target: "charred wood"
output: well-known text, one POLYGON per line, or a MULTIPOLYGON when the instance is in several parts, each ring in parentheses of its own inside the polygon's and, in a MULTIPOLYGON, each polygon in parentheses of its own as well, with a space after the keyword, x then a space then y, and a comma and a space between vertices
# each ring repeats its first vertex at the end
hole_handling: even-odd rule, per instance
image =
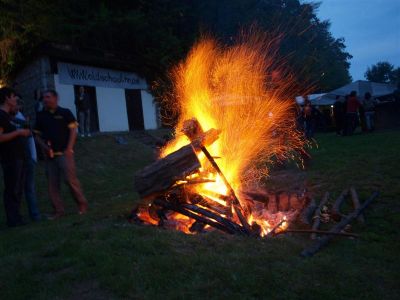
POLYGON ((174 185, 179 180, 184 180, 185 177, 197 171, 201 166, 193 147, 191 145, 187 145, 161 159, 154 162, 135 174, 135 184, 136 190, 143 199, 151 199, 164 192, 174 185))
POLYGON ((311 223, 312 216, 313 216, 316 209, 317 209, 317 205, 315 199, 311 199, 308 204, 302 212, 300 216, 300 220, 303 224, 310 225, 311 223))
POLYGON ((222 231, 226 232, 230 234, 238 233, 238 232, 215 221, 211 220, 207 218, 194 213, 180 206, 171 204, 164 200, 160 199, 155 199, 154 202, 155 204, 163 207, 166 209, 177 212, 178 213, 184 215, 197 221, 200 222, 204 223, 222 231))

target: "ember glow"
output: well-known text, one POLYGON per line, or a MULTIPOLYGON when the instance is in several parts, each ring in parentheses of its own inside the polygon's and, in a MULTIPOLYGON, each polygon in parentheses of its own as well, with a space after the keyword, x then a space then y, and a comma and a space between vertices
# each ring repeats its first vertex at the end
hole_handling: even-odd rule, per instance
MULTIPOLYGON (((208 38, 203 39, 194 46, 185 60, 178 65, 172 72, 174 87, 173 95, 166 104, 179 117, 175 130, 175 138, 162 150, 161 158, 192 142, 186 133, 189 120, 197 120, 204 133, 215 128, 218 133, 218 138, 207 145, 207 149, 214 159, 223 174, 218 173, 201 149, 196 147, 196 153, 201 164, 199 171, 185 178, 188 183, 193 180, 200 179, 208 182, 187 185, 185 189, 202 197, 202 202, 196 205, 203 208, 211 207, 223 217, 230 216, 237 224, 241 224, 231 202, 232 191, 227 183, 231 186, 238 199, 248 224, 258 227, 259 235, 265 236, 272 230, 284 230, 296 211, 272 213, 264 206, 257 205, 246 195, 246 191, 258 188, 261 181, 268 173, 268 166, 277 161, 293 158, 297 150, 302 148, 304 143, 302 136, 296 129, 296 120, 291 78, 282 64, 278 65, 276 56, 277 40, 269 41, 266 35, 258 33, 241 36, 235 44, 230 46, 221 46, 215 40, 208 38)), ((167 219, 171 226, 187 233, 194 220, 175 212, 167 219)), ((147 211, 141 211, 139 217, 147 222, 155 224, 147 211)), ((186 184, 181 181, 177 185, 186 184)))

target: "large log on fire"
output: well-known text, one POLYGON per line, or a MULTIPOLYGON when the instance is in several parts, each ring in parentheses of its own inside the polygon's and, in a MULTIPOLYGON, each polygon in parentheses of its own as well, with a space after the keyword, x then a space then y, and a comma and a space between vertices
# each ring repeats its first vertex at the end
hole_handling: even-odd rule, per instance
POLYGON ((151 199, 167 190, 177 182, 196 172, 201 166, 201 165, 193 148, 192 145, 187 145, 172 153, 163 158, 159 159, 136 173, 134 179, 136 191, 138 192, 142 199, 151 199))

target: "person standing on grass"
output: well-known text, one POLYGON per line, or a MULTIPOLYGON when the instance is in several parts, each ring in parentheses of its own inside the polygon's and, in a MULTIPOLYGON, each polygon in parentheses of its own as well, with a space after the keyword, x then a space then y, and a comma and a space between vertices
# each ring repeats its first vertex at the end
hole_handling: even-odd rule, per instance
POLYGON ((366 126, 367 131, 373 131, 374 129, 374 123, 375 109, 375 105, 374 100, 372 97, 371 93, 367 92, 366 91, 363 101, 364 112, 365 116, 366 126))
POLYGON ((349 96, 347 101, 346 114, 346 125, 347 135, 351 135, 353 134, 356 127, 357 121, 357 117, 358 109, 359 109, 361 105, 357 97, 357 93, 356 91, 352 91, 349 96))
POLYGON ((20 212, 21 195, 21 191, 23 188, 23 170, 25 154, 25 138, 31 135, 31 131, 27 129, 18 129, 13 122, 11 114, 17 110, 17 99, 15 91, 7 87, 0 88, 0 156, 3 173, 4 187, 4 192, 3 197, 7 221, 7 226, 12 227, 20 226, 25 224, 22 219, 20 212))
POLYGON ((345 115, 344 103, 340 100, 340 96, 338 95, 337 94, 333 107, 333 113, 335 122, 336 132, 337 135, 342 135, 342 133, 344 129, 344 113, 345 115))
POLYGON ((84 87, 80 86, 78 95, 77 95, 76 99, 75 104, 77 108, 79 124, 79 132, 81 137, 85 136, 89 137, 91 136, 90 129, 90 100, 89 96, 86 92, 84 87))
POLYGON ((312 106, 311 102, 306 95, 304 98, 305 99, 304 103, 303 112, 303 116, 305 132, 305 135, 307 139, 311 139, 314 137, 314 133, 317 125, 319 114, 318 115, 319 111, 316 108, 312 106))
MULTIPOLYGON (((33 136, 32 135, 27 138, 25 145, 25 156, 23 170, 23 187, 20 191, 21 196, 20 197, 22 200, 22 192, 25 196, 25 199, 28 205, 29 213, 30 217, 32 221, 39 221, 41 217, 40 214, 37 203, 35 181, 35 169, 37 161, 37 155, 35 143, 33 136)), ((13 114, 14 117, 13 122, 16 124, 17 128, 23 128, 30 129, 29 121, 23 114, 23 102, 20 96, 17 96, 18 100, 18 105, 15 112, 13 114)))
POLYGON ((64 178, 66 183, 70 189, 72 195, 78 206, 79 214, 83 214, 87 212, 88 204, 82 191, 81 186, 76 174, 76 170, 74 158, 74 149, 77 133, 77 122, 70 110, 58 106, 58 93, 54 90, 47 90, 43 95, 44 110, 38 113, 36 122, 35 131, 39 136, 43 144, 47 144, 47 152, 48 156, 46 160, 47 168, 48 186, 49 194, 54 210, 54 215, 49 219, 56 219, 63 216, 65 212, 64 204, 61 198, 60 191, 61 179, 64 178))

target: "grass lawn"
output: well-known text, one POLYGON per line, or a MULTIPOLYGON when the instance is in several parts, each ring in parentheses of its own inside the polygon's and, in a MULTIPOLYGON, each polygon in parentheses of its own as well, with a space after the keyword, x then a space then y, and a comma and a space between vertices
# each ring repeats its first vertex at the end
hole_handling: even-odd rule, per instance
MULTIPOLYGON (((351 185, 355 186, 363 200, 377 188, 382 194, 366 211, 366 226, 354 225, 353 230, 361 235, 359 240, 337 239, 328 247, 311 259, 300 258, 299 253, 310 241, 304 236, 283 235, 273 239, 265 240, 231 236, 217 232, 201 235, 186 235, 182 233, 132 225, 126 221, 126 217, 138 197, 133 188, 133 173, 153 159, 151 149, 128 136, 128 145, 118 145, 112 136, 102 136, 77 142, 76 154, 79 176, 90 205, 90 212, 84 216, 76 215, 77 209, 66 190, 64 197, 69 215, 59 221, 45 221, 14 229, 5 228, 4 210, 0 209, 0 299, 121 299, 128 298, 149 299, 202 299, 206 298, 267 299, 400 299, 400 131, 386 131, 343 138, 330 133, 316 136, 319 146, 312 150, 313 159, 307 171, 293 171, 293 177, 278 173, 268 181, 273 186, 281 186, 289 189, 295 185, 304 184, 319 198, 328 189, 335 196, 351 185)), ((51 213, 45 186, 43 166, 38 167, 37 184, 42 213, 51 213)), ((22 209, 26 216, 25 204, 22 209)))

